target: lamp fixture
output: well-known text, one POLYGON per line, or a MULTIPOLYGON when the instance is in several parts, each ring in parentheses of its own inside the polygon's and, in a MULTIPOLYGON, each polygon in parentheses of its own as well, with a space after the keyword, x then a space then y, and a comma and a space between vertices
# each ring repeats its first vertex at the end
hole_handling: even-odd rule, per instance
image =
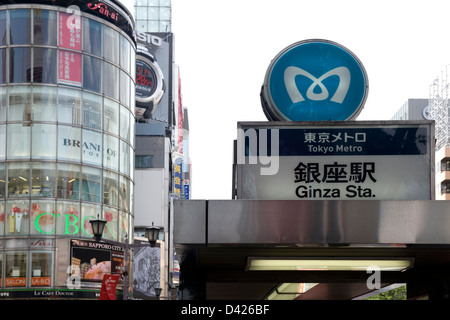
POLYGON ((96 241, 100 241, 104 230, 105 224, 106 226, 107 221, 99 219, 95 219, 97 220, 90 220, 90 222, 92 229, 93 234, 96 241))
POLYGON ((247 271, 365 271, 369 270, 390 271, 403 271, 413 266, 413 258, 370 258, 340 257, 300 257, 296 258, 288 257, 249 257, 247 264, 247 271))
POLYGON ((153 222, 152 221, 152 226, 147 228, 146 229, 146 236, 148 240, 151 245, 151 247, 155 247, 156 243, 157 239, 158 240, 160 228, 159 227, 155 227, 153 222))

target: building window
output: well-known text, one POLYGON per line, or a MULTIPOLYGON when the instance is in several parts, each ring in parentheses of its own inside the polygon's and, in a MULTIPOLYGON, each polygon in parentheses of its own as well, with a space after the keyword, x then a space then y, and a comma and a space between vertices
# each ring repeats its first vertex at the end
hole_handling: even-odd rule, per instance
POLYGON ((88 53, 101 57, 102 39, 102 25, 98 22, 88 19, 84 18, 83 21, 83 50, 88 53))
POLYGON ((68 164, 58 164, 57 187, 57 197, 59 198, 77 200, 80 198, 80 166, 76 165, 68 164))
POLYGON ((10 10, 10 28, 9 30, 10 34, 10 45, 25 44, 31 44, 31 11, 27 9, 20 9, 18 10, 10 10))
POLYGON ((52 286, 52 280, 53 258, 53 252, 31 252, 31 287, 48 287, 52 286))
POLYGON ((58 88, 58 122, 68 123, 70 124, 81 125, 81 91, 67 89, 63 88, 58 88))
POLYGON ((36 123, 32 125, 32 158, 37 159, 56 159, 56 125, 36 123))
POLYGON ((102 61, 96 58, 88 56, 83 56, 83 85, 84 89, 90 90, 92 91, 101 93, 102 86, 101 85, 101 79, 102 61))
POLYGON ((49 121, 56 122, 57 106, 57 91, 55 87, 37 86, 33 86, 33 101, 32 116, 32 120, 37 121, 49 121))
POLYGON ((441 183, 441 194, 450 193, 450 181, 445 181, 441 183))
POLYGON ((81 196, 82 200, 86 201, 97 202, 101 201, 100 193, 102 181, 101 174, 101 170, 96 168, 87 167, 83 167, 82 175, 81 196))
POLYGON ((34 10, 34 43, 39 44, 51 46, 57 46, 57 18, 56 11, 38 10, 34 10))
POLYGON ((450 171, 450 159, 446 158, 441 161, 441 172, 448 171, 450 171))
POLYGON ((11 200, 6 202, 6 210, 5 214, 6 226, 5 231, 7 235, 29 235, 29 218, 28 220, 30 210, 29 209, 29 200, 11 200))
POLYGON ((10 54, 9 59, 10 71, 10 75, 9 79, 11 83, 22 83, 31 82, 31 48, 25 47, 14 47, 9 50, 10 54))
POLYGON ((7 159, 30 159, 30 126, 23 124, 7 124, 7 159))
POLYGON ((31 177, 32 187, 31 193, 33 197, 55 197, 55 186, 56 166, 54 163, 36 162, 32 162, 32 173, 31 177))
POLYGON ((34 60, 33 73, 33 82, 43 83, 56 84, 57 82, 57 77, 56 68, 49 68, 57 59, 57 49, 41 48, 34 48, 34 55, 33 62, 34 60))
POLYGON ((27 252, 6 252, 6 270, 5 287, 26 287, 27 256, 27 252))
POLYGON ((7 164, 8 168, 8 197, 12 198, 21 197, 29 197, 30 193, 30 167, 29 163, 23 162, 12 162, 7 164))
POLYGON ((136 155, 135 158, 135 168, 153 168, 153 155, 136 155))
POLYGON ((32 107, 31 91, 30 87, 22 86, 17 86, 8 89, 9 93, 9 102, 8 117, 8 121, 31 121, 32 107))

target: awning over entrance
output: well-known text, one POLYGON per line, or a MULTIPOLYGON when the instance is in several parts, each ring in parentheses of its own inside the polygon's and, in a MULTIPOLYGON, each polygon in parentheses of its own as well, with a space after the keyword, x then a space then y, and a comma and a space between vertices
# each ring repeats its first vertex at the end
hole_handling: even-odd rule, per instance
POLYGON ((295 258, 307 259, 352 260, 370 259, 393 260, 412 260, 412 267, 405 271, 381 271, 381 284, 408 283, 408 296, 433 295, 448 277, 443 270, 450 265, 450 207, 448 201, 425 201, 316 200, 181 200, 174 203, 174 243, 180 264, 181 280, 187 290, 183 299, 264 299, 282 283, 321 283, 296 299, 346 299, 353 299, 370 291, 365 284, 369 275, 365 270, 269 270, 253 271, 248 268, 250 260, 257 258, 282 259, 288 260, 295 258))

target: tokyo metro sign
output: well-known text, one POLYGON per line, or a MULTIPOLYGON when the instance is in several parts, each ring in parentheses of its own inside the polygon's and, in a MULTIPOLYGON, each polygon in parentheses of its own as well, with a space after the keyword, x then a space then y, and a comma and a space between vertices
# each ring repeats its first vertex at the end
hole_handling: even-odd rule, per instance
POLYGON ((343 46, 327 40, 307 40, 295 43, 281 51, 273 60, 268 69, 261 92, 261 99, 264 112, 269 120, 282 121, 340 121, 355 119, 362 109, 368 94, 368 80, 364 67, 356 56, 343 46))

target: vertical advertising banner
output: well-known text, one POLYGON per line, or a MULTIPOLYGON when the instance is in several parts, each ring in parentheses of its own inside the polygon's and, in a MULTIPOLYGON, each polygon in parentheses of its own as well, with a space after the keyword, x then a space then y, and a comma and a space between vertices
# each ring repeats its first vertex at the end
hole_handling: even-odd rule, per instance
POLYGON ((58 44, 60 48, 69 49, 69 50, 59 50, 58 57, 58 79, 59 83, 77 86, 81 86, 81 54, 70 51, 71 50, 81 50, 81 16, 78 14, 72 14, 59 12, 58 44))
POLYGON ((173 193, 179 196, 182 194, 182 158, 178 158, 180 157, 176 158, 174 165, 173 173, 174 179, 174 189, 173 193))
POLYGON ((102 286, 101 288, 99 300, 116 300, 116 288, 120 277, 119 275, 105 274, 103 277, 102 286))

